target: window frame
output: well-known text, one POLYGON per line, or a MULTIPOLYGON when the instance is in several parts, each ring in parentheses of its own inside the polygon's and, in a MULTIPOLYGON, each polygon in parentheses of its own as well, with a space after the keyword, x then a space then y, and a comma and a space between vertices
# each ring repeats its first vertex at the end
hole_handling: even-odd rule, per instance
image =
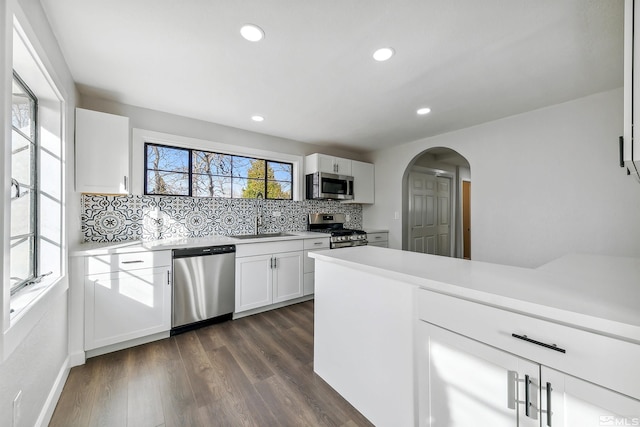
POLYGON ((295 174, 296 166, 293 161, 287 161, 261 157, 256 157, 249 154, 237 154, 220 151, 211 151, 206 149, 172 145, 150 141, 145 139, 143 143, 143 194, 155 196, 194 197, 206 197, 211 198, 217 196, 204 196, 194 195, 194 189, 193 180, 195 175, 201 175, 194 171, 194 164, 193 160, 194 152, 199 152, 216 155, 230 156, 232 166, 234 158, 242 158, 247 159, 251 162, 256 161, 264 162, 265 168, 265 175, 263 179, 251 178, 247 176, 235 176, 232 167, 229 177, 231 181, 230 197, 218 196, 218 198, 233 199, 254 199, 256 198, 234 197, 233 184, 235 178, 239 178, 249 180, 261 180, 263 184, 263 188, 262 195, 264 199, 271 200, 294 200, 295 174), (186 172, 175 170, 170 170, 158 169, 158 171, 177 173, 186 173, 188 178, 188 194, 163 194, 150 192, 148 176, 148 172, 157 170, 148 168, 148 146, 153 146, 185 151, 188 155, 188 171, 186 172), (290 181, 274 180, 269 180, 267 172, 269 163, 277 163, 291 166, 290 181), (289 198, 271 198, 268 194, 268 185, 273 182, 287 182, 290 186, 290 193, 289 198))
MULTIPOLYGON (((33 137, 26 135, 20 130, 11 125, 12 132, 16 132, 29 141, 32 146, 32 153, 30 157, 30 175, 32 191, 30 198, 30 223, 32 232, 25 235, 17 236, 10 236, 10 246, 17 237, 27 237, 31 239, 32 247, 30 257, 30 265, 31 275, 22 281, 10 286, 10 296, 12 296, 28 285, 34 283, 40 275, 39 266, 39 253, 40 249, 39 236, 40 211, 39 206, 39 194, 40 190, 39 185, 40 180, 39 153, 40 147, 39 138, 38 98, 14 69, 13 72, 13 78, 33 103, 33 108, 31 112, 31 124, 33 137)), ((15 199, 11 198, 11 202, 15 199)))

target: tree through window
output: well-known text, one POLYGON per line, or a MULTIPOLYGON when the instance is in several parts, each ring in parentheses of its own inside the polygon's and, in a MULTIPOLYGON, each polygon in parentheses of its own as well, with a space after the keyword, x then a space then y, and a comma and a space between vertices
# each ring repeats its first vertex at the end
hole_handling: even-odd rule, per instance
POLYGON ((292 199, 293 164, 247 157, 146 143, 145 148, 145 194, 156 195, 185 195, 198 197, 243 198, 292 199))

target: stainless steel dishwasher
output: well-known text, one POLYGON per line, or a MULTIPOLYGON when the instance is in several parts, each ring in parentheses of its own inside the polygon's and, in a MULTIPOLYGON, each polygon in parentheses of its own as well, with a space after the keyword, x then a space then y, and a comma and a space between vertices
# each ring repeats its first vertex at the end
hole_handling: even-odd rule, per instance
POLYGON ((230 319, 235 307, 235 245, 214 246, 182 249, 176 249, 172 251, 173 262, 172 335, 178 333, 216 321, 230 319))

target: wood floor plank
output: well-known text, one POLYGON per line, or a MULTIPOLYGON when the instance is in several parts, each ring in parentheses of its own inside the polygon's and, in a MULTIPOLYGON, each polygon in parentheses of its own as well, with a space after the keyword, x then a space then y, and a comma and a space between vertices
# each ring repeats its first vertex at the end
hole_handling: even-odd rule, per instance
POLYGON ((93 408, 88 426, 95 427, 119 427, 127 425, 127 379, 123 377, 110 379, 104 377, 101 382, 100 386, 97 390, 96 396, 93 404, 93 408))
POLYGON ((188 379, 194 394, 198 406, 206 406, 212 400, 217 400, 222 397, 224 390, 224 385, 216 375, 204 349, 201 344, 195 331, 191 331, 174 337, 178 346, 183 364, 186 370, 188 379))
POLYGON ((96 384, 98 380, 95 369, 98 365, 93 361, 89 360, 86 364, 72 368, 51 420, 50 426, 55 427, 81 427, 89 425, 90 418, 96 391, 96 384))
MULTIPOLYGON (((242 369, 249 380, 254 383, 272 376, 273 372, 270 368, 259 350, 251 341, 246 339, 241 332, 245 325, 246 319, 239 319, 239 320, 222 325, 218 328, 219 336, 225 344, 225 348, 230 351, 233 356, 242 369)), ((207 339, 208 333, 204 331, 198 335, 201 340, 207 339)))
POLYGON ((253 386, 253 384, 247 377, 235 358, 225 346, 207 353, 209 358, 217 376, 220 378, 220 382, 225 384, 225 390, 226 394, 221 401, 226 402, 222 407, 223 411, 232 407, 232 411, 228 418, 235 420, 235 425, 274 425, 277 420, 253 386))
POLYGON ((199 416, 197 403, 187 376, 187 371, 180 357, 178 359, 165 365, 163 370, 159 371, 156 377, 163 404, 163 413, 166 427, 195 426, 199 424, 199 416))
POLYGON ((319 425, 313 414, 306 410, 306 406, 297 393, 293 390, 282 380, 278 376, 274 376, 256 384, 256 388, 271 410, 277 414, 279 425, 288 426, 314 426, 319 425))
POLYGON ((164 416, 162 396, 156 380, 157 373, 148 374, 129 379, 128 384, 127 418, 129 426, 150 427, 155 427, 164 424, 164 416))

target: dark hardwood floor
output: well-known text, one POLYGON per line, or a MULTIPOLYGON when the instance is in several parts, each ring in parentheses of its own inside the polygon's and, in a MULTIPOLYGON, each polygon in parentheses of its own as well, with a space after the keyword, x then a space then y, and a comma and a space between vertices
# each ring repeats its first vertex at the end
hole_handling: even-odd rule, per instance
POLYGON ((49 426, 185 427, 194 426, 369 426, 373 425, 313 372, 313 300, 269 312, 210 326, 144 345, 88 359, 86 364, 72 369, 49 426))

